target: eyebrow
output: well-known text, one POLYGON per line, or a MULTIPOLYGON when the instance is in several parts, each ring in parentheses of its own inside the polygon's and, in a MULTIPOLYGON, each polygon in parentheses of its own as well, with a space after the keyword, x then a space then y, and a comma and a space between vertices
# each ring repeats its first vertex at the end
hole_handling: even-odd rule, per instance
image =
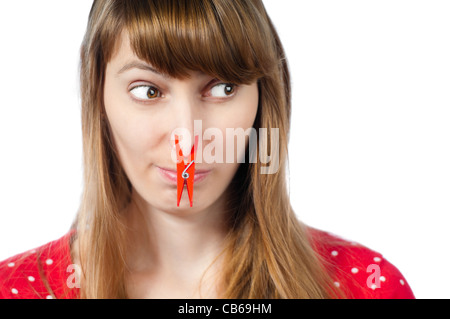
POLYGON ((137 61, 133 61, 126 64, 120 69, 116 75, 117 76, 129 70, 134 68, 141 69, 146 71, 150 71, 161 76, 166 78, 170 78, 170 76, 161 72, 157 70, 151 66, 142 62, 137 61))

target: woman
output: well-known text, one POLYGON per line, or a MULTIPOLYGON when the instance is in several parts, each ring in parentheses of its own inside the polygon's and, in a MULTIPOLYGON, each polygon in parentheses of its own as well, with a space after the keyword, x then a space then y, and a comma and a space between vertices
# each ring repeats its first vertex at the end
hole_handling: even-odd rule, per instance
POLYGON ((61 239, 0 262, 0 296, 6 298, 413 298, 411 290, 399 271, 379 254, 365 247, 312 228, 298 221, 290 205, 286 187, 285 170, 290 119, 290 79, 284 52, 276 32, 260 0, 241 1, 219 0, 159 1, 95 0, 91 9, 87 30, 81 48, 81 81, 84 170, 84 191, 79 211, 71 231, 61 239), (231 129, 254 129, 260 144, 270 146, 272 161, 277 161, 276 169, 262 174, 267 159, 260 154, 256 161, 241 162, 243 156, 255 156, 251 136, 245 135, 245 146, 222 149, 217 141, 231 129), (173 153, 187 158, 194 153, 206 156, 205 161, 195 161, 194 188, 178 200, 177 183, 182 180, 173 160, 173 153), (211 136, 205 133, 210 127, 221 133, 211 136), (173 137, 176 130, 181 129, 179 144, 173 137), (191 143, 188 136, 199 136, 198 144, 191 143), (233 161, 220 161, 220 153, 233 161))

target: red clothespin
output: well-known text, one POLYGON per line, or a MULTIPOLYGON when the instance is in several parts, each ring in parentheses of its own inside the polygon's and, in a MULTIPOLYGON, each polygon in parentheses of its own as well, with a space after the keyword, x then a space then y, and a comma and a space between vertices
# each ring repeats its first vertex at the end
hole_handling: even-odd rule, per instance
POLYGON ((190 157, 190 161, 186 166, 184 163, 184 159, 181 148, 180 149, 178 135, 175 135, 175 140, 177 156, 177 205, 179 208, 179 205, 184 187, 186 184, 191 208, 193 204, 193 191, 195 168, 195 159, 197 148, 198 140, 198 136, 199 135, 195 136, 195 141, 191 151, 190 157))

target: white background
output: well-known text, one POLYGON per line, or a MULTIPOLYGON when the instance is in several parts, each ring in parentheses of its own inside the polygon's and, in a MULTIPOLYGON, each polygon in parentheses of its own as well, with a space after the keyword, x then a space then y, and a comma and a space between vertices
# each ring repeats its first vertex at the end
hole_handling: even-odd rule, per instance
MULTIPOLYGON (((290 142, 290 189, 292 204, 301 219, 313 226, 361 243, 381 253, 403 273, 418 298, 449 298, 450 232, 450 93, 450 2, 430 0, 324 1, 265 0, 266 7, 279 33, 286 50, 292 73, 293 95, 292 128, 290 142)), ((79 206, 82 183, 81 127, 78 75, 79 50, 92 1, 66 0, 27 1, 0 1, 0 260, 58 238, 68 230, 79 206)))

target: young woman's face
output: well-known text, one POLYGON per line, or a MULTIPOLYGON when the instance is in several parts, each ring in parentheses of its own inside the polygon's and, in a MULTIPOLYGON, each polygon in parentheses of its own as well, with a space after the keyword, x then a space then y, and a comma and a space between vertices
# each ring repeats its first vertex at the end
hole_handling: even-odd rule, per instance
POLYGON ((237 148, 239 143, 235 142, 235 147, 226 147, 226 129, 247 129, 252 127, 256 116, 258 105, 258 91, 257 84, 235 86, 222 82, 201 72, 191 72, 188 79, 176 79, 159 73, 156 66, 151 66, 136 57, 130 47, 128 37, 125 31, 120 47, 107 65, 104 90, 105 111, 111 127, 112 135, 122 165, 136 193, 149 205, 157 209, 173 212, 189 210, 193 212, 207 208, 216 202, 223 194, 236 172, 239 165, 237 159, 245 152, 245 148, 237 148), (181 129, 190 134, 192 143, 180 142, 181 149, 186 157, 185 164, 189 164, 189 157, 195 135, 199 135, 199 146, 196 157, 193 202, 191 209, 186 187, 184 188, 180 206, 177 208, 176 159, 174 136, 177 128, 179 135, 183 135, 181 129), (223 136, 204 136, 205 130, 211 128, 223 136), (210 154, 215 155, 222 153, 221 160, 214 157, 212 163, 210 154), (230 164, 227 152, 234 152, 233 160, 230 164), (197 161, 201 153, 203 159, 201 163, 197 161), (196 128, 194 132, 194 120, 201 121, 196 123, 196 128), (129 68, 124 66, 137 62, 129 68), (200 122, 202 129, 198 130, 200 122))

